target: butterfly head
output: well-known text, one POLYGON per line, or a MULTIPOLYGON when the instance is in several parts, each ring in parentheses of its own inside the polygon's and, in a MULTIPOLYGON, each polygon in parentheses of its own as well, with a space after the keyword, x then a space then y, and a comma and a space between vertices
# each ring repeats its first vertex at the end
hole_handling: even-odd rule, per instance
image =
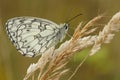
POLYGON ((68 24, 66 23, 62 23, 64 24, 60 24, 60 35, 59 33, 60 42, 64 39, 66 34, 68 30, 68 24))
POLYGON ((62 23, 64 24, 60 24, 61 31, 62 30, 66 32, 68 31, 68 26, 70 26, 66 23, 62 23))

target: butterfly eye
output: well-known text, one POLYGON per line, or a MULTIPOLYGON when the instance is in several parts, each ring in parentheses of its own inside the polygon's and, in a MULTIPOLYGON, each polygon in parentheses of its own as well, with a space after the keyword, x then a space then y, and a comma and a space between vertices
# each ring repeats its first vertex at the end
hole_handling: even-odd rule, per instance
POLYGON ((65 24, 64 27, 66 31, 68 28, 68 24, 65 24))

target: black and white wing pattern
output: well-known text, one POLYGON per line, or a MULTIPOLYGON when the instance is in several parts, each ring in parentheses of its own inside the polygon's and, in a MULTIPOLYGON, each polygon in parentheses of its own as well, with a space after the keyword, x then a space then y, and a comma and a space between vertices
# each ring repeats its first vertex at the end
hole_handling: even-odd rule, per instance
POLYGON ((43 53, 52 46, 54 46, 60 41, 64 38, 67 30, 68 25, 66 24, 62 24, 58 25, 55 23, 49 20, 44 19, 40 18, 32 17, 18 17, 10 19, 6 22, 6 27, 7 33, 10 39, 19 52, 23 55, 27 57, 33 57, 39 55, 43 53))

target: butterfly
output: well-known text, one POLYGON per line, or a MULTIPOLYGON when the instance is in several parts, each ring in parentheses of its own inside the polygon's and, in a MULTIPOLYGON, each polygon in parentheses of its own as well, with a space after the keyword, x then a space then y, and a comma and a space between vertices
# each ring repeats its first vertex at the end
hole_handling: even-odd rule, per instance
POLYGON ((67 23, 61 24, 59 25, 49 20, 41 18, 31 17, 17 17, 9 19, 6 23, 6 28, 7 34, 9 37, 11 41, 19 52, 23 55, 27 57, 32 57, 40 55, 44 53, 51 47, 56 45, 57 43, 62 41, 63 40, 65 36, 67 31, 68 31, 68 25, 67 23))

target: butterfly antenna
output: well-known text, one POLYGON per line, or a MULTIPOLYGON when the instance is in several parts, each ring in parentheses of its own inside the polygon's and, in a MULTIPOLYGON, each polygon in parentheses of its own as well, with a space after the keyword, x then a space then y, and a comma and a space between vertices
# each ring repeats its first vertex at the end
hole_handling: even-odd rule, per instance
MULTIPOLYGON (((70 22, 79 16, 83 14, 80 13, 78 14, 67 21, 66 22, 68 25, 69 23, 70 22)), ((65 33, 70 37, 72 37, 69 33, 65 33)))
POLYGON ((83 15, 81 13, 77 15, 68 20, 66 23, 68 23, 76 18, 81 15, 83 15))

